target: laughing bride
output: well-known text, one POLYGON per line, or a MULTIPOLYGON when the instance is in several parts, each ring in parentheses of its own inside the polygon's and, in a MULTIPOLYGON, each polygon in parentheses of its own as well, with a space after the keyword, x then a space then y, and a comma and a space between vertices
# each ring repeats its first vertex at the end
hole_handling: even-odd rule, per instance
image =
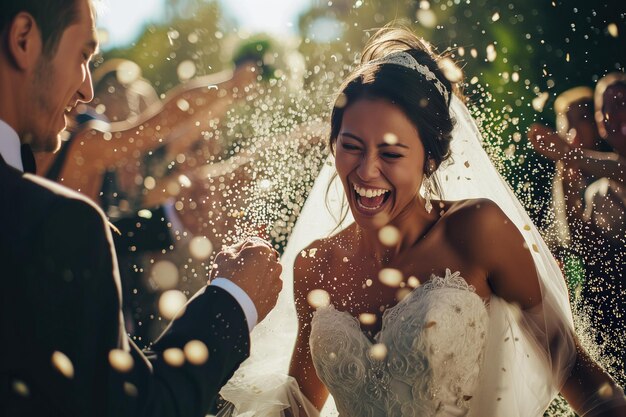
MULTIPOLYGON (((438 66, 437 59, 427 44, 405 29, 384 28, 373 37, 363 51, 361 65, 344 81, 331 115, 330 146, 341 183, 353 222, 332 236, 315 240, 294 259, 293 283, 298 329, 288 377, 265 374, 245 365, 221 393, 231 403, 220 414, 253 416, 317 415, 331 393, 340 416, 489 416, 540 417, 559 391, 580 416, 624 416, 626 403, 622 389, 580 349, 575 335, 564 280, 554 260, 528 216, 482 150, 480 135, 470 114, 438 66)), ((319 205, 325 188, 316 183, 299 221, 322 231, 319 205)), ((288 246, 309 243, 312 232, 297 224, 288 246)), ((269 330, 257 346, 268 354, 282 343, 269 330)))

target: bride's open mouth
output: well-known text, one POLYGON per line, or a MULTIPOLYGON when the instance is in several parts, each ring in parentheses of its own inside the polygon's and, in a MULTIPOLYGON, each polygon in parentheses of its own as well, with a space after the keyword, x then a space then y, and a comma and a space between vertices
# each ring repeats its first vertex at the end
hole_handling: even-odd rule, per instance
POLYGON ((357 208, 362 213, 368 215, 375 214, 382 210, 383 207, 389 199, 391 195, 391 191, 387 189, 361 187, 353 183, 353 193, 357 208))

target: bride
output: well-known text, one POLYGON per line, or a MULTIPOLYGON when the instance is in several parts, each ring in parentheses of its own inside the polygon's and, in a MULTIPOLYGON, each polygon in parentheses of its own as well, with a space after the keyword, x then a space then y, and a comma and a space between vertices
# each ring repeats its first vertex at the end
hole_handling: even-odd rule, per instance
MULTIPOLYGON (((384 28, 369 41, 363 53, 361 65, 345 80, 331 115, 330 143, 336 168, 354 222, 332 236, 314 241, 295 258, 293 283, 298 329, 288 378, 269 377, 244 364, 240 373, 221 392, 232 403, 221 414, 244 415, 316 415, 331 393, 341 416, 541 416, 559 390, 579 416, 617 416, 626 414, 626 402, 622 389, 585 354, 575 338, 564 279, 537 231, 480 146, 480 136, 471 116, 440 69, 430 47, 405 29, 384 28), (248 380, 256 374, 254 389, 248 380), (321 294, 327 302, 314 301, 321 294)), ((267 332, 265 339, 252 342, 268 354, 280 344, 267 332)), ((312 233, 295 228, 289 246, 301 243, 312 233)), ((318 211, 305 207, 299 222, 311 221, 318 211)), ((321 188, 317 183, 309 199, 315 198, 321 188)))

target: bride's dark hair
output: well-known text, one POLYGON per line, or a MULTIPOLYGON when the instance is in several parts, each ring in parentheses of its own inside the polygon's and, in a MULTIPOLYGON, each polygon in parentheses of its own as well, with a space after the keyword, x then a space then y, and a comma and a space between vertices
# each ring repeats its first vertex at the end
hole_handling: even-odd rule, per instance
POLYGON ((398 106, 412 122, 417 129, 426 153, 425 164, 430 160, 434 162, 434 167, 423 167, 429 174, 450 156, 450 145, 454 124, 448 107, 454 93, 452 84, 445 76, 437 63, 437 58, 429 45, 406 28, 385 27, 378 30, 367 43, 364 49, 359 67, 350 74, 342 85, 331 114, 331 128, 329 144, 333 155, 345 111, 351 104, 360 99, 385 99, 398 106), (447 98, 436 88, 435 84, 417 71, 403 66, 385 63, 371 63, 392 53, 402 51, 408 53, 420 64, 427 67, 445 87, 447 98))

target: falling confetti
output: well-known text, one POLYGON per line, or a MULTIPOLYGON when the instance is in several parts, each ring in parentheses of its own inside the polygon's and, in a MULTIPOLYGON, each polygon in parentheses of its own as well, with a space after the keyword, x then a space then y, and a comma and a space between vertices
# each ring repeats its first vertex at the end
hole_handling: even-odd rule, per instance
POLYGON ((159 288, 165 290, 169 290, 174 288, 178 285, 179 279, 179 273, 178 268, 173 262, 166 260, 162 260, 157 262, 152 266, 151 273, 151 278, 159 288))
POLYGON ((51 360, 54 367, 59 372, 68 379, 72 379, 74 376, 74 367, 72 361, 63 353, 59 351, 55 351, 52 356, 51 360))
POLYGON ((387 225, 380 229, 378 233, 378 237, 381 242, 386 246, 392 247, 396 245, 400 240, 401 236, 400 232, 396 227, 391 225, 387 225))
POLYGON ((207 346, 201 341, 197 340, 193 340, 184 345, 184 353, 185 357, 189 363, 199 366, 205 364, 209 356, 209 352, 207 346))
POLYGON ((398 142, 399 141, 397 135, 394 134, 389 132, 390 133, 386 133, 383 137, 384 142, 387 144, 392 145, 396 145, 398 142))
POLYGON ((341 93, 342 94, 339 94, 335 102, 335 105, 333 105, 337 108, 343 108, 347 105, 347 101, 348 101, 347 97, 345 94, 341 93))
POLYGON ((186 112, 190 109, 190 105, 188 101, 182 98, 177 101, 177 106, 181 111, 186 112))
POLYGON ((167 348, 163 353, 163 358, 165 362, 169 365, 173 367, 179 367, 183 365, 185 361, 185 355, 182 349, 176 348, 167 348))
POLYGON ((141 68, 135 63, 131 61, 126 60, 117 65, 116 76, 118 81, 122 84, 130 84, 134 82, 141 77, 141 68))
POLYGON ((330 305, 330 296, 328 292, 324 290, 320 289, 316 289, 311 291, 310 291, 307 297, 307 302, 314 308, 326 307, 330 305))
POLYGON ((546 92, 542 92, 536 97, 532 100, 532 106, 534 110, 538 112, 542 112, 544 107, 546 103, 549 98, 549 94, 546 92))
POLYGON ((30 390, 27 384, 24 382, 20 380, 13 380, 12 385, 13 391, 17 394, 22 397, 29 397, 30 395, 30 390))
POLYGON ((109 362, 113 369, 121 373, 126 373, 132 370, 134 365, 134 361, 130 353, 120 349, 114 349, 110 351, 108 356, 109 362))
POLYGON ((418 22, 422 25, 427 28, 434 28, 437 24, 437 17, 435 13, 430 9, 419 9, 416 13, 416 17, 418 22))
POLYGON ((188 176, 182 174, 178 176, 178 181, 181 186, 186 188, 190 188, 192 185, 192 183, 188 176))
POLYGON ((385 360, 387 356, 388 350, 385 344, 383 343, 375 343, 369 350, 369 355, 372 359, 376 360, 381 361, 385 360))
POLYGON ((377 321, 377 317, 375 314, 369 313, 361 313, 359 316, 359 321, 364 325, 374 325, 377 321))
POLYGON ((178 315, 182 315, 184 312, 184 307, 187 301, 187 297, 180 291, 176 290, 167 290, 160 296, 158 305, 160 314, 167 320, 172 320, 178 315))
POLYGON ((181 62, 178 66, 177 70, 177 74, 180 81, 185 81, 191 79, 195 75, 197 70, 196 66, 194 62, 190 60, 186 60, 181 62))
POLYGON ((209 258, 213 252, 214 247, 210 240, 204 236, 196 236, 190 241, 189 245, 189 249, 190 253, 194 259, 201 260, 205 260, 209 258))
POLYGON ((495 47, 493 44, 489 44, 486 49, 487 57, 487 61, 492 62, 496 60, 497 54, 495 47))
POLYGON ((408 285, 412 288, 416 288, 420 286, 420 282, 418 278, 414 276, 410 276, 407 281, 408 285))
POLYGON ((452 82, 459 82, 463 79, 463 75, 462 71, 451 58, 445 57, 439 61, 439 65, 445 76, 452 82))
POLYGON ((392 268, 384 268, 379 272, 378 277, 381 283, 391 287, 398 287, 403 280, 403 276, 402 272, 396 269, 392 268))
POLYGON ((156 185, 156 181, 153 177, 149 176, 147 176, 144 180, 144 187, 149 190, 150 190, 154 189, 156 185))
POLYGON ((124 382, 124 384, 123 388, 126 395, 130 397, 137 397, 138 395, 138 391, 137 387, 133 384, 129 382, 124 382))
POLYGON ((396 293, 396 299, 399 303, 400 302, 410 295, 412 291, 408 288, 400 288, 396 293))

